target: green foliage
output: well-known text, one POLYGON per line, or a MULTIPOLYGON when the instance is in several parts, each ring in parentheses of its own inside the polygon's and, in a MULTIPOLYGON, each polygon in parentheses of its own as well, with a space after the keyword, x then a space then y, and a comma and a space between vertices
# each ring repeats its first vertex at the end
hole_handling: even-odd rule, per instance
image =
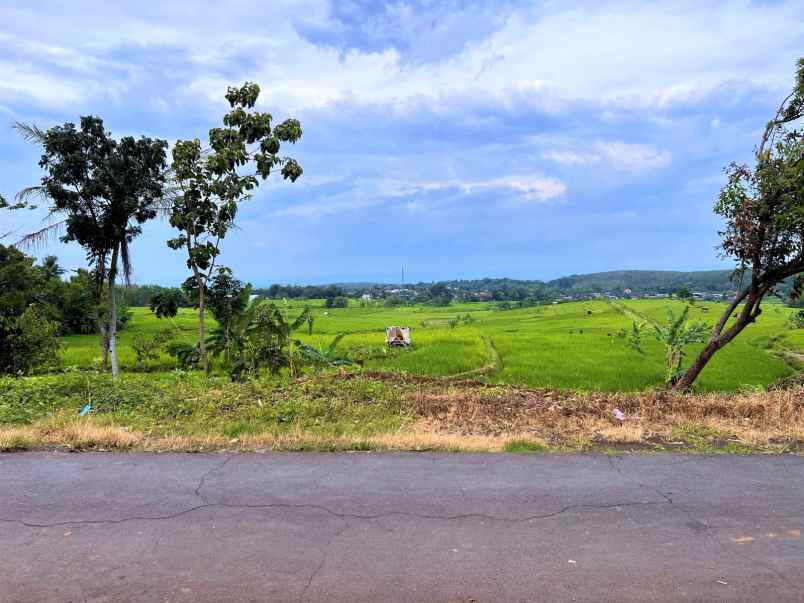
POLYGON ((175 318, 182 303, 183 296, 180 290, 176 289, 168 289, 155 293, 150 299, 149 308, 159 318, 175 318))
POLYGON ((325 298, 325 308, 346 308, 348 305, 348 298, 344 296, 339 295, 339 296, 325 298))
POLYGON ((327 346, 323 346, 316 348, 298 340, 295 341, 296 351, 300 358, 317 367, 327 367, 346 366, 354 364, 356 362, 338 353, 337 349, 340 342, 346 334, 342 333, 335 336, 327 346))
MULTIPOLYGON (((702 321, 688 322, 690 306, 685 306, 677 316, 671 306, 666 306, 666 321, 663 325, 657 321, 650 321, 655 339, 664 345, 665 351, 665 381, 666 385, 672 385, 681 373, 681 366, 685 353, 685 348, 690 344, 703 342, 709 329, 708 325, 702 321)), ((647 322, 633 322, 631 332, 622 330, 619 335, 626 339, 627 345, 644 356, 643 343, 643 332, 647 322)))
MULTIPOLYGON (((129 243, 141 233, 141 225, 156 216, 156 206, 164 192, 167 141, 142 137, 138 139, 128 136, 115 141, 105 129, 101 118, 83 115, 78 128, 71 122, 42 131, 35 126, 17 125, 20 134, 43 147, 39 165, 44 171, 40 184, 21 191, 19 198, 37 194, 51 202, 50 214, 63 217, 57 224, 64 227, 63 242, 77 242, 86 252, 88 260, 94 271, 96 290, 96 302, 100 305, 103 284, 107 279, 108 319, 101 327, 104 352, 108 346, 112 353, 112 371, 117 372, 116 344, 117 312, 115 285, 119 267, 127 282, 130 271, 129 243)), ((29 243, 41 241, 51 230, 46 228, 24 238, 29 243)))
POLYGON ((292 322, 288 315, 288 308, 280 309, 275 303, 263 301, 255 304, 249 313, 245 333, 234 338, 230 360, 232 377, 237 380, 252 376, 257 376, 262 368, 266 368, 273 374, 278 374, 281 368, 289 368, 291 375, 295 374, 292 332, 298 329, 306 323, 311 309, 305 308, 292 322))
MULTIPOLYGON (((804 58, 798 64, 794 89, 783 101, 772 120, 768 122, 756 151, 754 165, 732 163, 726 168, 727 184, 722 188, 714 209, 726 225, 720 233, 722 253, 738 262, 734 277, 740 281, 740 290, 733 303, 723 313, 705 347, 677 383, 679 389, 689 388, 714 354, 727 345, 761 314, 763 299, 787 279, 795 278, 796 285, 803 282, 797 277, 804 272, 804 229, 801 224, 804 213, 804 133, 793 125, 804 117, 804 58), (734 324, 727 324, 736 311, 734 324)), ((793 296, 799 292, 794 287, 793 296)))
MULTIPOLYGON (((20 315, 29 304, 36 303, 43 317, 58 323, 60 335, 97 333, 99 320, 104 309, 96 299, 96 284, 89 272, 83 269, 77 270, 66 283, 60 277, 63 271, 53 256, 46 257, 40 265, 36 265, 33 258, 26 255, 14 247, 0 247, 0 314, 7 317, 20 315)), ((122 329, 130 317, 125 302, 118 306, 118 329, 122 329)))
POLYGON ((40 368, 49 368, 57 364, 60 341, 56 336, 58 331, 58 323, 45 319, 36 305, 32 303, 17 317, 0 316, 0 373, 19 375, 29 374, 40 368))
POLYGON ((35 269, 34 259, 24 254, 15 247, 7 247, 0 245, 0 316, 9 317, 18 317, 30 304, 40 300, 43 287, 43 281, 42 274, 35 269))
POLYGON ((675 296, 682 300, 689 300, 693 299, 693 296, 689 289, 685 284, 678 289, 674 293, 675 296))
MULTIPOLYGON (((253 111, 260 91, 259 85, 248 83, 239 88, 229 88, 226 97, 231 109, 223 118, 223 126, 209 130, 209 151, 203 151, 199 140, 177 141, 173 149, 172 169, 177 192, 172 201, 170 211, 170 223, 178 232, 178 236, 167 241, 169 248, 187 250, 187 267, 192 270, 196 288, 199 292, 198 305, 202 320, 205 310, 205 294, 223 240, 235 223, 239 203, 250 197, 252 191, 278 167, 283 178, 295 182, 302 174, 302 169, 294 159, 279 154, 282 143, 296 143, 302 134, 299 122, 292 118, 272 127, 272 115, 253 111)), ((199 326, 200 351, 203 364, 207 365, 203 319, 199 326)))
POLYGON ((543 453, 549 450, 548 448, 542 444, 533 440, 525 439, 513 439, 505 443, 504 451, 510 453, 543 453))
POLYGON ((232 349, 241 346, 247 337, 248 329, 254 315, 253 311, 257 306, 250 307, 251 285, 245 285, 240 281, 232 276, 231 270, 221 267, 217 271, 208 292, 209 307, 218 324, 211 334, 207 341, 210 351, 214 356, 222 353, 228 365, 232 349))
MULTIPOLYGON (((96 284, 91 273, 83 269, 79 269, 71 276, 70 280, 62 285, 62 293, 59 305, 61 317, 61 334, 88 334, 97 333, 101 310, 96 295, 96 284)), ((118 328, 122 328, 125 323, 124 319, 129 313, 121 310, 118 314, 118 328)))
POLYGON ((430 287, 428 293, 428 301, 431 305, 444 307, 449 305, 452 301, 453 295, 450 289, 443 283, 436 283, 430 287))
POLYGON ((804 329, 804 308, 790 315, 788 320, 788 324, 789 328, 794 329, 804 329))
POLYGON ((310 285, 286 285, 274 284, 266 289, 255 289, 254 292, 259 295, 272 299, 281 299, 285 298, 294 299, 323 299, 345 295, 343 288, 333 285, 318 286, 310 285))
POLYGON ((175 358, 177 368, 187 370, 197 368, 201 360, 200 350, 198 346, 182 341, 172 341, 166 345, 166 351, 175 358))
POLYGON ((104 374, 70 372, 63 374, 16 379, 0 377, 0 423, 29 423, 52 414, 74 416, 89 401, 92 406, 91 414, 100 421, 124 424, 155 435, 198 434, 224 434, 231 438, 250 433, 295 433, 301 430, 322 436, 365 435, 398 430, 408 419, 397 387, 359 377, 347 381, 334 379, 325 373, 291 388, 281 379, 264 378, 234 383, 219 375, 205 378, 197 373, 176 373, 126 374, 115 382, 104 374))
POLYGON ((232 271, 228 268, 222 266, 217 269, 206 294, 208 307, 216 320, 222 327, 226 326, 234 319, 242 313, 249 304, 252 287, 233 277, 232 271))
POLYGON ((164 345, 172 339, 174 334, 172 330, 168 329, 164 329, 150 336, 142 334, 135 335, 132 341, 132 346, 136 355, 136 365, 141 368, 149 363, 159 359, 160 352, 164 345))

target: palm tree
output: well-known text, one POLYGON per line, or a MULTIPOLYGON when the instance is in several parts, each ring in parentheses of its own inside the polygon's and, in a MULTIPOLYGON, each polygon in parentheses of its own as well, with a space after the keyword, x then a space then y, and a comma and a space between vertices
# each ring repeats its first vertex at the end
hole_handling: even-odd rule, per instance
POLYGON ((47 281, 57 279, 63 275, 65 271, 58 263, 58 258, 53 255, 47 255, 42 261, 41 267, 43 275, 47 281))
POLYGON ((129 284, 132 270, 129 244, 141 231, 141 223, 155 217, 164 202, 166 174, 166 142, 158 139, 125 137, 118 142, 108 135, 100 118, 87 116, 81 118, 80 130, 70 123, 44 131, 34 125, 17 123, 14 127, 24 139, 40 145, 43 149, 41 164, 46 171, 39 184, 22 190, 17 196, 18 203, 24 204, 35 195, 51 202, 48 226, 22 237, 20 245, 40 245, 63 230, 62 242, 76 241, 86 250, 89 263, 94 269, 98 304, 102 299, 105 286, 108 303, 108 318, 100 321, 103 368, 107 367, 107 357, 111 358, 112 373, 116 378, 119 372, 116 349, 117 311, 115 288, 118 275, 122 274, 125 284, 129 284))

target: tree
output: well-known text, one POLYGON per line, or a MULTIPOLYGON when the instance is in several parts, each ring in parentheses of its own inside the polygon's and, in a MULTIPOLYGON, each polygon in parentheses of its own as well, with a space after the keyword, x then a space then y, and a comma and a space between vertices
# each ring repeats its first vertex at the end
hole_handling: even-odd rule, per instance
POLYGON ((235 223, 239 203, 248 198, 254 189, 278 167, 283 178, 295 182, 302 174, 302 169, 294 159, 278 155, 282 142, 295 143, 302 135, 299 121, 289 119, 273 127, 271 114, 252 111, 261 90, 256 84, 247 83, 239 88, 229 88, 225 97, 232 108, 223 118, 223 127, 209 130, 209 150, 203 151, 199 140, 178 140, 173 150, 172 168, 176 191, 170 207, 170 224, 180 232, 166 243, 170 248, 187 250, 187 267, 193 272, 194 287, 198 293, 197 303, 199 316, 199 350, 204 371, 210 371, 205 339, 205 319, 207 286, 213 274, 221 243, 235 223))
POLYGON ((448 306, 452 300, 452 293, 444 283, 436 283, 429 288, 429 301, 432 305, 441 306, 448 306))
POLYGON ((45 172, 38 185, 24 189, 17 196, 19 208, 31 195, 38 195, 51 201, 50 216, 61 216, 61 220, 23 238, 22 243, 37 243, 58 228, 64 228, 63 242, 76 242, 84 248, 94 276, 99 307, 105 290, 108 303, 108 318, 100 321, 102 355, 104 369, 109 355, 114 376, 118 374, 116 339, 118 318, 115 284, 121 270, 127 284, 131 269, 129 244, 141 231, 141 224, 155 216, 157 207, 163 196, 166 162, 166 141, 147 138, 124 137, 118 142, 105 130, 102 119, 92 116, 82 116, 79 128, 70 122, 44 131, 33 125, 16 124, 18 131, 27 139, 42 146, 43 152, 39 164, 45 172))
POLYGON ((107 328, 112 371, 115 378, 119 371, 116 351, 117 317, 116 281, 120 267, 127 286, 130 280, 131 266, 129 243, 142 232, 142 224, 157 216, 157 204, 163 200, 165 180, 167 141, 142 137, 135 139, 129 136, 114 144, 113 151, 102 172, 103 184, 107 192, 102 217, 103 234, 111 251, 108 280, 109 314, 107 328))
MULTIPOLYGON (((97 286, 93 274, 84 269, 79 269, 73 274, 68 282, 64 285, 58 305, 61 317, 61 333, 66 334, 89 334, 98 333, 99 327, 99 320, 104 321, 105 317, 101 315, 97 297, 97 286)), ((125 313, 118 311, 118 318, 125 317, 125 313)), ((119 320, 118 328, 123 327, 119 320)))
POLYGON ((180 291, 171 289, 167 289, 155 294, 151 297, 149 306, 151 311, 159 318, 173 318, 177 315, 182 299, 182 295, 180 291))
POLYGON ((689 289, 685 284, 677 289, 674 293, 679 299, 684 300, 692 300, 693 296, 689 289))
POLYGON ((45 280, 52 280, 60 278, 64 274, 65 270, 59 266, 57 256, 49 255, 42 260, 41 266, 45 280))
POLYGON ((0 245, 0 373, 22 374, 31 372, 34 368, 54 361, 58 350, 58 340, 56 334, 59 324, 47 318, 42 297, 45 281, 41 267, 35 266, 33 259, 14 247, 0 245))
POLYGON ((679 389, 689 389, 712 357, 759 317, 763 300, 785 279, 796 277, 794 292, 799 295, 804 287, 804 148, 802 132, 791 127, 804 116, 804 58, 798 60, 794 89, 781 104, 772 120, 767 124, 755 153, 753 166, 733 163, 725 169, 728 179, 715 205, 715 212, 725 220, 725 228, 720 234, 723 254, 738 261, 734 277, 740 289, 715 325, 703 349, 674 386, 679 389))
POLYGON ((36 304, 31 304, 18 316, 6 316, 0 315, 0 373, 5 373, 18 375, 29 374, 39 367, 56 364, 60 345, 57 335, 58 323, 47 319, 41 312, 36 304))
POLYGON ((325 297, 325 308, 344 308, 348 307, 348 298, 341 295, 333 297, 325 297))
POLYGON ((19 317, 29 305, 38 301, 42 280, 41 274, 34 265, 34 258, 28 256, 13 246, 6 246, 0 245, 0 314, 9 317, 19 317))
POLYGON ((218 325, 212 334, 216 351, 223 352, 226 362, 228 362, 236 326, 244 314, 250 303, 252 287, 233 277, 232 271, 225 267, 218 267, 207 293, 208 307, 218 325))
POLYGON ((294 363, 294 342, 291 334, 304 325, 310 313, 308 306, 293 320, 289 318, 287 305, 282 309, 270 302, 262 302, 255 305, 253 316, 248 328, 248 333, 245 344, 241 349, 237 362, 233 363, 233 375, 257 374, 262 366, 267 366, 271 374, 277 374, 282 367, 288 367, 291 377, 296 377, 297 367, 294 363))

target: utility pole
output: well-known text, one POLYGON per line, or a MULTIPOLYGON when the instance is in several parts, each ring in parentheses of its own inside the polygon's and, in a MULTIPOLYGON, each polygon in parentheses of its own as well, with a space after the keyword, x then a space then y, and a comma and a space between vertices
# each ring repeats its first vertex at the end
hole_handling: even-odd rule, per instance
POLYGON ((401 282, 402 288, 404 288, 405 280, 405 276, 404 265, 403 263, 401 272, 402 278, 401 282))

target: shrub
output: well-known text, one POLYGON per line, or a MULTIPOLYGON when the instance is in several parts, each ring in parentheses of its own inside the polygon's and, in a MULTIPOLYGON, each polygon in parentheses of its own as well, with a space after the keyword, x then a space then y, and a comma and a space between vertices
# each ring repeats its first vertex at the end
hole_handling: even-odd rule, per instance
POLYGON ((136 355, 136 365, 142 366, 151 361, 158 360, 162 346, 173 336, 171 330, 161 330, 150 337, 143 335, 136 335, 131 343, 136 355))
POLYGON ((325 306, 328 308, 346 308, 348 305, 348 298, 344 296, 336 296, 334 297, 327 297, 325 301, 325 306))
POLYGON ((58 364, 59 339, 56 337, 59 327, 57 322, 46 319, 36 305, 32 304, 18 317, 0 317, 0 372, 19 375, 32 373, 37 369, 58 364))

